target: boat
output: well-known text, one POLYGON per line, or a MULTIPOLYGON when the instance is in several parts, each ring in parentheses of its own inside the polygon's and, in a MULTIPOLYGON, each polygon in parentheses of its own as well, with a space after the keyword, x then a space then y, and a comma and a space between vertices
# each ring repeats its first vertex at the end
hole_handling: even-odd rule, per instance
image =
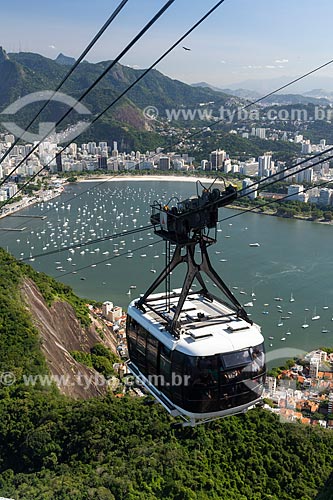
POLYGON ((325 328, 324 328, 320 331, 323 333, 329 333, 329 330, 325 328))
POLYGON ((274 300, 277 301, 283 301, 283 298, 279 297, 275 297, 274 300))
POLYGON ((244 303, 244 307, 253 307, 254 305, 252 301, 248 302, 245 304, 244 303))
POLYGON ((260 247, 260 244, 257 242, 253 243, 249 243, 249 246, 252 247, 260 247))
POLYGON ((316 309, 315 307, 313 315, 311 319, 314 321, 314 320, 318 320, 320 319, 320 315, 317 315, 316 310, 316 309))
POLYGON ((270 336, 268 337, 270 340, 274 340, 274 336, 270 336))
POLYGON ((289 301, 290 302, 294 302, 295 300, 292 293, 291 294, 289 301))
POLYGON ((302 328, 304 329, 309 327, 309 326, 306 321, 306 319, 305 317, 304 324, 302 324, 302 328))
POLYGON ((284 341, 287 339, 284 337, 279 340, 284 341))
POLYGON ((283 326, 283 322, 281 321, 276 325, 279 327, 283 326))

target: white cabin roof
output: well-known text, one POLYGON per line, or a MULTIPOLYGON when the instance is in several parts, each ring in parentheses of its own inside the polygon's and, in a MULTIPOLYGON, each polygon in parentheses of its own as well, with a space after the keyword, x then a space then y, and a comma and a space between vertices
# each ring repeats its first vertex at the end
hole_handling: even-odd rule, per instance
MULTIPOLYGON (((251 325, 242 319, 238 319, 235 312, 229 307, 215 300, 211 301, 198 294, 192 294, 187 297, 179 319, 181 326, 180 338, 176 339, 166 330, 161 317, 145 306, 145 313, 135 307, 136 299, 131 302, 127 312, 146 329, 172 350, 176 349, 190 356, 205 356, 236 351, 256 346, 264 342, 260 327, 255 324, 251 325)), ((179 297, 170 298, 171 312, 166 311, 165 299, 161 299, 164 294, 154 294, 149 297, 154 300, 148 303, 161 313, 172 318, 179 297)))

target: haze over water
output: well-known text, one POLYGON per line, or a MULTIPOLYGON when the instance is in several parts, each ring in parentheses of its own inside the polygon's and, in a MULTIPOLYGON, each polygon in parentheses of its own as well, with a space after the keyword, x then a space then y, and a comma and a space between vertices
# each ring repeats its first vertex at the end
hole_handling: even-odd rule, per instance
MULTIPOLYGON (((253 301, 254 307, 246 308, 253 320, 261 325, 268 350, 288 347, 303 350, 333 345, 333 271, 333 230, 332 226, 296 220, 289 220, 249 213, 244 214, 219 224, 218 243, 209 248, 209 252, 214 267, 242 304, 253 301), (315 308, 320 319, 312 322, 315 308), (259 247, 250 247, 249 243, 260 243, 259 247), (305 329, 300 326, 306 322, 310 326, 305 329), (292 293, 295 301, 289 302, 292 293)), ((27 227, 24 232, 10 232, 0 231, 0 244, 18 258, 45 252, 61 247, 147 225, 150 221, 150 204, 155 200, 165 203, 174 195, 181 200, 196 193, 195 182, 145 181, 130 181, 104 182, 81 196, 78 196, 97 183, 84 183, 68 186, 62 196, 47 204, 32 207, 19 214, 47 215, 46 220, 8 217, 0 221, 0 227, 27 227)), ((144 292, 157 276, 165 262, 165 244, 154 233, 152 229, 143 232, 102 243, 96 243, 73 252, 66 251, 29 262, 34 267, 72 286, 76 293, 81 296, 101 301, 109 300, 126 308, 129 302, 144 292)), ((172 288, 179 288, 182 284, 182 275, 178 272, 172 275, 172 288)), ((228 209, 219 209, 220 220, 238 212, 228 209)), ((218 290, 209 285, 214 294, 218 290)))

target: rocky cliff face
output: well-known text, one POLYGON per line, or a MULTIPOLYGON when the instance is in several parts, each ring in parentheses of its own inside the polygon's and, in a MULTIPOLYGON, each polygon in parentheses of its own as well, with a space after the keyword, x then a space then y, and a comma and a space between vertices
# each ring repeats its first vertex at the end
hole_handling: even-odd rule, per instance
POLYGON ((32 280, 24 279, 21 289, 21 293, 27 308, 32 316, 35 325, 40 333, 42 350, 46 358, 50 371, 62 394, 76 398, 88 398, 105 394, 107 391, 107 387, 99 373, 74 360, 70 353, 72 351, 83 351, 88 352, 96 343, 102 343, 113 350, 115 347, 111 334, 106 333, 103 341, 98 334, 94 323, 86 331, 80 324, 71 305, 63 301, 55 301, 50 308, 32 280))

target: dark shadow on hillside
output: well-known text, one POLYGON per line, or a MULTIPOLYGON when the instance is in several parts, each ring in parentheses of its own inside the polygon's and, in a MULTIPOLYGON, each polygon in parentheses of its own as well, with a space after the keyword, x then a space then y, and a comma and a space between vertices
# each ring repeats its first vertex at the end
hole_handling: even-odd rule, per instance
POLYGON ((315 498, 314 500, 333 500, 333 471, 330 476, 321 490, 315 498))

